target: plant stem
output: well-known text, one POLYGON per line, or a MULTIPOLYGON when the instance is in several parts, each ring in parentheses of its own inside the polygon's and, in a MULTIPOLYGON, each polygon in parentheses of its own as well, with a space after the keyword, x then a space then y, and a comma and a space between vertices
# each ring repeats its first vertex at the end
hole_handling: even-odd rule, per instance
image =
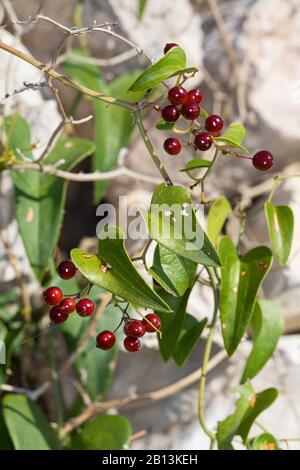
POLYGON ((61 388, 59 382, 59 378, 57 369, 56 358, 56 354, 55 337, 56 331, 52 331, 50 341, 50 352, 51 374, 51 379, 53 390, 54 400, 56 412, 56 416, 57 422, 59 429, 63 426, 63 408, 62 403, 61 388))
POLYGON ((206 435, 210 438, 210 449, 213 449, 216 440, 216 436, 207 426, 204 415, 204 400, 206 381, 206 375, 212 346, 213 342, 213 339, 219 306, 219 289, 215 279, 213 271, 211 268, 206 268, 211 281, 214 295, 214 309, 212 321, 210 327, 210 331, 208 335, 205 347, 201 369, 202 371, 199 385, 198 408, 198 418, 201 426, 206 435))
POLYGON ((86 95, 91 97, 105 102, 108 104, 112 104, 117 105, 130 110, 132 112, 135 108, 135 104, 106 95, 89 88, 81 85, 62 74, 44 64, 31 56, 8 45, 0 41, 0 49, 4 50, 9 53, 19 58, 35 67, 40 70, 49 77, 59 81, 65 85, 70 87, 86 95))
POLYGON ((173 185, 172 181, 160 159, 156 153, 151 142, 148 137, 147 132, 145 128, 142 119, 141 112, 142 111, 138 110, 134 112, 137 126, 139 130, 141 136, 146 146, 154 164, 155 164, 159 171, 161 175, 167 184, 167 185, 171 186, 173 185))

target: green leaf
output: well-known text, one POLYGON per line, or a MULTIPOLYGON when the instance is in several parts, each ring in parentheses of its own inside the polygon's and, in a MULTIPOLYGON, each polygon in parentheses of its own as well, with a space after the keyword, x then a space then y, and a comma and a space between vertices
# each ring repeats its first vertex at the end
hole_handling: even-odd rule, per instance
POLYGON ((176 363, 180 367, 182 367, 197 344, 207 322, 207 318, 202 319, 204 320, 199 321, 194 317, 192 315, 186 314, 185 321, 177 341, 176 347, 173 353, 173 357, 176 363))
POLYGON ((168 186, 163 183, 157 187, 152 197, 151 204, 151 211, 145 216, 148 228, 152 238, 159 244, 173 252, 196 263, 215 267, 220 265, 220 260, 214 248, 198 222, 193 209, 190 195, 186 189, 180 186, 168 186))
POLYGON ((161 288, 157 288, 156 291, 165 300, 172 310, 172 312, 167 314, 161 312, 159 315, 161 319, 161 326, 162 338, 158 336, 160 352, 164 360, 167 361, 172 356, 175 351, 178 339, 184 325, 186 314, 187 303, 192 289, 188 289, 182 297, 175 297, 169 294, 161 288))
POLYGON ((173 47, 160 59, 156 63, 152 65, 143 72, 134 82, 130 87, 128 91, 144 91, 150 89, 159 84, 164 80, 176 74, 180 74, 186 67, 186 56, 184 50, 179 47, 173 47))
POLYGON ((71 257, 75 265, 90 282, 105 289, 110 292, 121 297, 130 303, 137 306, 155 309, 159 311, 169 311, 168 305, 152 290, 136 270, 125 249, 124 242, 124 233, 117 227, 111 227, 103 231, 99 238, 106 236, 107 238, 99 240, 99 248, 98 255, 88 253, 83 250, 76 248, 71 251, 71 257))
POLYGON ((250 381, 245 384, 236 388, 240 395, 240 397, 237 402, 235 410, 232 414, 222 421, 218 423, 217 432, 217 437, 219 449, 228 449, 234 437, 238 435, 242 437, 243 441, 245 442, 252 425, 258 416, 274 402, 278 395, 278 391, 272 387, 259 393, 255 393, 250 381))
MULTIPOLYGON (((127 148, 135 125, 132 115, 127 109, 116 106, 107 106, 107 104, 95 99, 92 101, 95 119, 94 126, 94 130, 96 149, 94 153, 92 162, 94 171, 106 172, 111 170, 117 163, 119 153, 122 148, 127 148)), ((133 70, 123 73, 109 84, 107 84, 102 80, 99 68, 95 65, 82 63, 77 60, 74 59, 64 62, 63 67, 69 75, 81 84, 99 92, 125 100, 134 102, 141 100, 143 93, 130 93, 126 91, 131 83, 140 75, 141 70, 133 70)), ((104 196, 109 182, 105 181, 98 181, 94 183, 94 197, 95 205, 104 196)), ((88 56, 86 51, 75 50, 77 54, 88 56)))
POLYGON ((272 262, 272 252, 266 247, 259 247, 249 251, 244 257, 238 258, 235 247, 232 241, 227 237, 223 237, 220 242, 219 249, 219 253, 222 264, 221 273, 220 312, 222 325, 222 329, 225 347, 228 354, 232 355, 238 346, 249 325, 253 311, 255 302, 259 289, 271 266, 272 262))
POLYGON ((237 148, 247 153, 249 153, 249 152, 246 148, 242 146, 242 144, 246 135, 246 131, 244 127, 241 123, 234 123, 230 125, 226 131, 222 136, 214 138, 214 141, 221 142, 223 142, 229 145, 230 147, 237 148))
POLYGON ((278 450, 280 449, 277 442, 276 438, 272 435, 268 433, 262 433, 261 435, 254 437, 256 438, 251 439, 250 446, 251 450, 270 451, 274 450, 278 450))
POLYGON ((132 431, 130 423, 124 416, 118 415, 106 415, 104 416, 100 416, 89 422, 83 426, 81 432, 75 435, 72 439, 71 445, 73 449, 80 450, 122 450, 129 441, 132 431))
POLYGON ((4 419, 15 449, 18 450, 48 450, 59 449, 60 445, 56 436, 49 426, 45 416, 39 406, 34 402, 29 400, 25 395, 17 394, 7 394, 3 400, 3 411, 4 419))
MULTIPOLYGON (((23 173, 17 172, 12 173, 15 192, 16 210, 16 215, 23 242, 32 268, 38 279, 41 280, 56 247, 62 225, 67 186, 67 182, 55 176, 42 174, 37 171, 27 171, 23 173)), ((65 163, 61 164, 60 169, 69 171, 82 160, 94 151, 94 144, 87 140, 66 137, 59 141, 44 160, 44 165, 52 165, 63 159, 65 163)), ((25 119, 16 114, 5 118, 4 124, 10 150, 15 152, 19 149, 30 158, 31 154, 25 150, 31 147, 30 129, 25 119)))
POLYGON ((179 171, 184 172, 185 172, 200 168, 207 168, 211 166, 211 162, 210 160, 202 159, 191 159, 184 168, 179 171))
POLYGON ((162 119, 160 119, 156 124, 156 129, 165 131, 168 130, 172 130, 174 126, 174 123, 170 123, 165 121, 162 119))
POLYGON ((283 323, 281 314, 276 305, 267 300, 260 300, 256 303, 251 322, 253 338, 253 348, 249 356, 242 376, 241 383, 244 383, 248 378, 251 379, 261 370, 272 355, 275 349, 283 330, 283 323))
POLYGON ((12 441, 11 440, 3 417, 3 413, 1 411, 0 414, 0 431, 1 429, 0 436, 0 450, 14 450, 12 441))
POLYGON ((265 203, 265 211, 269 235, 275 255, 278 259, 281 265, 284 266, 287 262, 291 251, 293 238, 294 224, 294 217, 292 209, 288 206, 284 205, 278 205, 276 206, 269 202, 265 203))
POLYGON ((216 246, 218 239, 223 227, 225 222, 228 217, 232 212, 231 205, 228 200, 224 195, 216 199, 210 208, 208 215, 207 222, 207 234, 213 245, 216 246))
POLYGON ((191 287, 194 281, 196 272, 197 264, 185 258, 179 256, 160 245, 157 245, 154 252, 153 266, 148 271, 151 276, 167 291, 175 295, 181 296, 184 294, 188 287, 191 287))

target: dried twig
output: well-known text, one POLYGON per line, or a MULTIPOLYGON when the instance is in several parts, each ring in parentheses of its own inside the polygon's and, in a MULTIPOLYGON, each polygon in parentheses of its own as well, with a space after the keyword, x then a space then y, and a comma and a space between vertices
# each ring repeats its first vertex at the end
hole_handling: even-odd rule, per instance
POLYGON ((64 54, 60 55, 57 61, 57 65, 62 63, 67 60, 74 60, 80 63, 94 65, 102 67, 108 67, 118 65, 131 59, 137 56, 137 52, 135 49, 131 49, 113 57, 105 59, 101 58, 87 57, 77 54, 71 51, 64 54))
POLYGON ((105 181, 111 180, 117 178, 126 176, 133 179, 153 184, 160 184, 161 180, 160 178, 153 176, 142 174, 125 167, 120 167, 110 171, 101 173, 96 171, 92 173, 74 173, 62 170, 60 170, 57 166, 51 165, 41 165, 37 163, 22 162, 22 164, 13 165, 9 168, 15 171, 22 172, 30 170, 42 172, 41 173, 53 175, 69 181, 82 182, 105 181))

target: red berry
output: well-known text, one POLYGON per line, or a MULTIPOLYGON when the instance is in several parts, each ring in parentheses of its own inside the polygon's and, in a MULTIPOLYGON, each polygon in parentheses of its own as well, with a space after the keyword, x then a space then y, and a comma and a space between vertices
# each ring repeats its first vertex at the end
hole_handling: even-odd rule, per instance
POLYGON ((70 314, 71 313, 75 310, 76 306, 76 303, 73 298, 65 298, 60 302, 59 307, 62 313, 70 314))
POLYGON ((161 321, 159 316, 153 313, 150 313, 145 316, 146 319, 143 319, 143 322, 145 326, 146 330, 146 331, 150 333, 160 329, 161 325, 161 321))
POLYGON ((221 131, 223 129, 224 123, 223 119, 220 116, 216 115, 211 115, 206 119, 205 123, 205 127, 207 131, 213 133, 217 133, 221 131))
POLYGON ((137 338, 141 337, 146 333, 146 329, 145 326, 142 321, 138 320, 132 320, 125 326, 126 335, 137 338))
POLYGON ((212 145, 213 141, 212 137, 209 133, 205 132, 200 132, 196 134, 194 142, 196 147, 200 150, 205 151, 209 149, 212 145))
POLYGON ((79 300, 76 306, 76 310, 79 315, 83 317, 85 317, 89 316, 94 312, 95 306, 93 301, 88 298, 84 298, 80 300, 79 300))
POLYGON ((178 44, 174 43, 167 43, 164 48, 164 54, 165 54, 171 49, 175 47, 178 47, 178 44))
POLYGON ((76 268, 72 261, 66 260, 64 261, 63 261, 58 265, 57 270, 59 275, 62 279, 67 280, 73 278, 76 273, 76 268))
POLYGON ((200 112, 200 108, 199 104, 194 101, 189 101, 183 105, 181 110, 182 114, 185 118, 189 120, 193 120, 197 118, 199 116, 200 112))
POLYGON ((53 305, 57 305, 61 301, 63 297, 63 293, 62 291, 59 287, 53 286, 52 286, 43 292, 43 296, 44 300, 47 304, 53 305))
POLYGON ((108 330, 105 330, 98 334, 96 338, 96 347, 103 350, 108 350, 112 348, 115 344, 116 340, 115 335, 114 333, 108 330))
POLYGON ((169 138, 167 139, 166 139, 163 146, 164 146, 164 150, 169 154, 172 155, 176 155, 180 153, 181 149, 181 144, 179 140, 175 138, 169 138))
POLYGON ((162 118, 167 122, 175 122, 179 117, 180 113, 178 108, 174 105, 168 105, 162 109, 162 118))
POLYGON ((273 156, 269 151, 265 150, 261 150, 254 155, 252 160, 253 166, 257 169, 261 171, 265 171, 270 169, 273 166, 274 160, 273 156))
POLYGON ((136 352, 140 350, 141 348, 141 343, 139 339, 134 337, 128 336, 124 339, 124 345, 125 349, 129 352, 136 352))
POLYGON ((171 88, 168 93, 168 98, 171 103, 177 105, 175 104, 179 105, 184 104, 187 100, 188 96, 188 92, 182 87, 180 86, 176 86, 172 88, 171 88))
POLYGON ((201 91, 198 89, 193 89, 188 92, 188 96, 187 101, 194 101, 199 104, 201 103, 203 99, 203 95, 201 91))
POLYGON ((55 306, 51 308, 49 316, 51 321, 57 324, 60 324, 64 322, 68 319, 68 314, 60 310, 59 306, 55 306))

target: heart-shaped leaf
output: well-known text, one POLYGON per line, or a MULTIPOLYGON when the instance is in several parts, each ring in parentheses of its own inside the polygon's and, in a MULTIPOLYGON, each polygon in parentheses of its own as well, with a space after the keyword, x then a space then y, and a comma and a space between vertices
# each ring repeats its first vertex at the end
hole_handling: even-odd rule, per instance
POLYGON ((232 123, 223 135, 219 137, 215 137, 213 141, 219 142, 223 142, 229 145, 230 147, 237 148, 247 153, 249 153, 249 152, 242 144, 244 140, 246 135, 246 131, 244 127, 241 123, 232 123))
POLYGON ((132 433, 131 425, 126 417, 119 415, 106 415, 104 416, 100 416, 89 422, 83 426, 81 432, 73 436, 71 444, 71 448, 78 450, 122 450, 129 440, 132 433))
POLYGON ((101 287, 110 292, 121 297, 130 303, 136 306, 155 309, 159 311, 169 311, 168 305, 152 290, 136 270, 125 249, 124 242, 124 233, 117 227, 110 227, 100 234, 99 248, 98 255, 92 254, 80 249, 76 248, 71 251, 71 257, 75 265, 80 271, 91 283, 101 287))
POLYGON ((224 195, 215 200, 210 208, 208 215, 207 222, 207 234, 213 245, 216 246, 218 239, 225 222, 228 217, 232 212, 231 205, 228 200, 224 195))
POLYGON ((293 238, 294 224, 294 217, 292 209, 288 206, 284 205, 278 205, 276 206, 269 202, 265 203, 265 211, 269 235, 275 255, 278 259, 281 265, 284 266, 287 262, 291 251, 293 238))
MULTIPOLYGON (((31 266, 38 279, 42 280, 45 270, 48 266, 58 241, 62 224, 67 187, 67 182, 60 178, 35 171, 27 171, 23 173, 17 172, 12 173, 15 192, 16 214, 20 232, 31 266)), ((44 165, 55 165, 60 159, 65 161, 58 167, 63 170, 69 171, 82 160, 94 151, 94 144, 90 141, 84 139, 65 137, 56 144, 44 161, 44 165)), ((26 120, 19 115, 15 114, 5 118, 4 124, 8 142, 9 149, 17 154, 19 150, 29 158, 33 157, 29 150, 31 143, 30 129, 26 120)))
POLYGON ((190 171, 192 170, 202 168, 207 168, 211 166, 211 162, 210 160, 202 159, 192 159, 194 160, 190 160, 186 165, 185 168, 184 168, 179 171, 184 172, 190 171))
POLYGON ((195 278, 197 264, 185 258, 179 256, 160 245, 157 245, 155 249, 152 269, 148 270, 149 274, 167 291, 175 295, 182 296, 189 286, 191 287, 195 278))
POLYGON ((4 419, 12 441, 16 450, 51 450, 59 449, 60 446, 57 437, 51 429, 40 407, 34 402, 29 400, 25 395, 17 394, 7 394, 3 400, 3 411, 4 419))
POLYGON ((233 242, 227 237, 223 237, 220 242, 219 249, 220 258, 222 263, 221 273, 220 310, 224 343, 227 353, 231 356, 238 346, 249 325, 253 311, 256 298, 262 282, 270 269, 272 262, 272 252, 266 247, 259 247, 252 250, 242 257, 238 257, 233 242))
POLYGON ((222 421, 218 423, 217 432, 217 437, 219 449, 229 449, 232 441, 235 436, 241 436, 244 442, 246 440, 252 425, 258 416, 274 402, 278 395, 278 391, 274 388, 270 388, 258 393, 255 392, 250 382, 247 383, 234 389, 241 395, 237 402, 235 410, 232 414, 222 421))
POLYGON ((130 87, 128 91, 135 91, 135 92, 148 90, 159 84, 164 80, 174 75, 182 73, 186 66, 186 57, 185 53, 183 49, 179 47, 173 47, 160 59, 156 63, 152 65, 141 74, 134 82, 130 87))
POLYGON ((243 383, 248 379, 252 378, 263 368, 265 364, 272 355, 275 349, 283 330, 283 322, 281 314, 276 305, 267 300, 262 299, 257 302, 256 303, 251 322, 253 338, 253 348, 249 356, 242 376, 241 383, 243 383))
POLYGON ((196 263, 215 267, 220 265, 220 260, 214 248, 198 222, 193 209, 191 197, 186 189, 180 186, 167 186, 163 182, 155 191, 152 197, 151 204, 151 209, 146 218, 148 229, 151 236, 158 243, 173 252, 196 263))
POLYGON ((199 321, 194 317, 192 315, 186 314, 184 324, 178 338, 175 350, 173 353, 173 358, 178 366, 182 367, 197 344, 207 322, 207 318, 202 319, 204 320, 199 321))

